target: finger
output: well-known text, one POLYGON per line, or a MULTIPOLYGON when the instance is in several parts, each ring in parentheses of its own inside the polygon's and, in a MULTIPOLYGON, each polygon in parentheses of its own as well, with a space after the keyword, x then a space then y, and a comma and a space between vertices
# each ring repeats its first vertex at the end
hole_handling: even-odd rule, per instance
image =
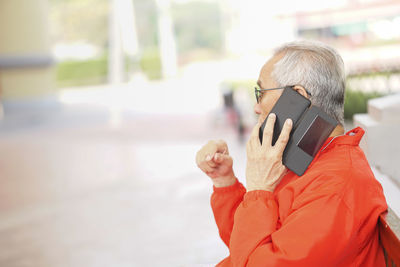
POLYGON ((262 123, 260 122, 258 122, 253 128, 251 133, 250 136, 249 140, 256 139, 256 138, 259 139, 259 130, 261 126, 262 123))
POLYGON ((288 142, 290 135, 291 130, 292 128, 292 124, 293 124, 291 119, 287 119, 284 124, 283 128, 279 137, 275 145, 276 149, 277 149, 279 154, 282 154, 288 142))
POLYGON ((223 140, 219 140, 215 141, 216 148, 216 152, 229 154, 228 147, 225 141, 223 140))
POLYGON ((228 147, 225 141, 223 140, 216 140, 218 141, 214 141, 209 144, 214 146, 212 151, 213 153, 208 154, 206 158, 207 163, 212 167, 214 168, 217 167, 217 162, 214 160, 216 155, 219 154, 224 154, 229 155, 228 148, 228 147))
POLYGON ((209 154, 208 155, 205 151, 205 148, 204 147, 199 151, 197 152, 196 157, 196 163, 200 168, 200 164, 205 161, 209 154))
POLYGON ((272 144, 272 140, 273 136, 274 127, 276 120, 276 116, 274 113, 270 113, 267 120, 264 130, 263 135, 263 141, 262 146, 269 146, 269 148, 272 144))
POLYGON ((263 122, 258 121, 260 122, 257 122, 257 123, 252 130, 251 135, 249 136, 253 137, 257 137, 259 132, 259 129, 262 123, 263 122))
POLYGON ((215 161, 214 163, 214 158, 216 154, 219 154, 217 153, 213 154, 215 155, 207 155, 205 160, 208 165, 213 168, 217 167, 217 163, 215 161))
POLYGON ((218 141, 217 141, 212 140, 208 142, 207 145, 204 146, 204 151, 206 154, 205 156, 211 155, 211 157, 217 152, 219 148, 219 144, 218 141))
POLYGON ((212 172, 216 169, 208 165, 206 161, 203 161, 198 164, 200 165, 198 165, 201 170, 206 173, 212 172))
POLYGON ((216 153, 213 159, 214 162, 220 165, 231 165, 233 164, 233 160, 231 156, 225 154, 217 153, 216 153))
POLYGON ((247 149, 253 149, 261 145, 259 138, 259 131, 261 124, 259 121, 253 128, 248 141, 247 144, 247 149))
POLYGON ((213 140, 211 141, 210 141, 200 149, 201 150, 197 152, 196 157, 196 162, 199 166, 200 162, 205 161, 208 156, 213 157, 216 152, 218 149, 218 147, 215 140, 214 142, 213 140))

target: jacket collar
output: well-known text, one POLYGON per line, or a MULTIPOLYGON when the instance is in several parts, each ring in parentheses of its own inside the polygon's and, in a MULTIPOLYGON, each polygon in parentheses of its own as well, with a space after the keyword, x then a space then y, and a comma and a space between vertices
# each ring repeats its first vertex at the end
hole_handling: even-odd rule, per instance
POLYGON ((308 168, 309 168, 314 164, 321 154, 326 152, 333 148, 336 145, 345 145, 358 146, 365 132, 361 127, 357 127, 347 132, 343 135, 336 136, 328 138, 315 156, 308 168))
POLYGON ((342 145, 347 145, 358 146, 365 132, 361 127, 357 127, 347 132, 343 135, 328 138, 323 145, 320 150, 319 153, 337 144, 342 145))

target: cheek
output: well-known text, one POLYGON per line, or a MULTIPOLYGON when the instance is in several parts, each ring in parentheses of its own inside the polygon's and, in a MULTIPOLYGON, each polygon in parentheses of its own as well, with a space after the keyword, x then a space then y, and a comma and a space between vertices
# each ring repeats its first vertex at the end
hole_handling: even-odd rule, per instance
POLYGON ((279 98, 280 96, 280 94, 271 94, 267 97, 269 98, 262 99, 265 101, 262 101, 261 106, 262 111, 261 114, 264 118, 267 116, 272 109, 275 104, 279 98))
POLYGON ((271 110, 273 106, 274 105, 268 104, 267 104, 263 107, 263 111, 262 114, 266 116, 271 110))
POLYGON ((262 110, 261 114, 266 117, 269 113, 273 107, 275 102, 277 101, 265 101, 265 103, 262 103, 262 110))
POLYGON ((268 115, 272 108, 272 106, 268 105, 261 105, 262 112, 259 114, 258 121, 261 122, 265 122, 263 121, 267 118, 267 114, 268 115))

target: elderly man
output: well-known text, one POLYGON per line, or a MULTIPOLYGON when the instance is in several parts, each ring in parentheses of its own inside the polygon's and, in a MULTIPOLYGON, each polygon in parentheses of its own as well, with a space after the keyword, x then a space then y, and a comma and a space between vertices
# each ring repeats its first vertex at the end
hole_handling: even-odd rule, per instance
POLYGON ((254 108, 259 117, 258 123, 254 128, 247 144, 246 189, 236 178, 232 168, 233 160, 229 154, 227 144, 223 141, 211 141, 201 148, 196 157, 196 162, 200 169, 208 175, 214 184, 211 204, 221 238, 229 249, 230 255, 217 265, 220 266, 385 266, 384 256, 379 241, 377 222, 379 214, 387 209, 381 185, 376 181, 364 154, 358 145, 364 133, 361 128, 356 128, 344 134, 343 106, 344 102, 345 78, 342 58, 332 49, 320 43, 306 42, 293 42, 278 48, 271 59, 262 68, 257 82, 260 89, 256 89, 257 102, 254 108), (292 125, 291 121, 287 120, 277 141, 273 147, 271 143, 276 115, 269 114, 265 128, 262 145, 259 139, 259 128, 282 93, 278 88, 289 86, 338 121, 339 123, 325 142, 304 174, 300 177, 282 165, 282 155, 288 141, 292 125))

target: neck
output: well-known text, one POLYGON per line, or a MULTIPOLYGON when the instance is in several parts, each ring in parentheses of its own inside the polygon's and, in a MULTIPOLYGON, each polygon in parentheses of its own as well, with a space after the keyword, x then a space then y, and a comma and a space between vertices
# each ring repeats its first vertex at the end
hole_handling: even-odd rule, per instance
POLYGON ((334 137, 339 135, 343 135, 345 131, 344 130, 343 126, 340 123, 338 126, 337 125, 335 129, 334 129, 329 137, 334 137))

